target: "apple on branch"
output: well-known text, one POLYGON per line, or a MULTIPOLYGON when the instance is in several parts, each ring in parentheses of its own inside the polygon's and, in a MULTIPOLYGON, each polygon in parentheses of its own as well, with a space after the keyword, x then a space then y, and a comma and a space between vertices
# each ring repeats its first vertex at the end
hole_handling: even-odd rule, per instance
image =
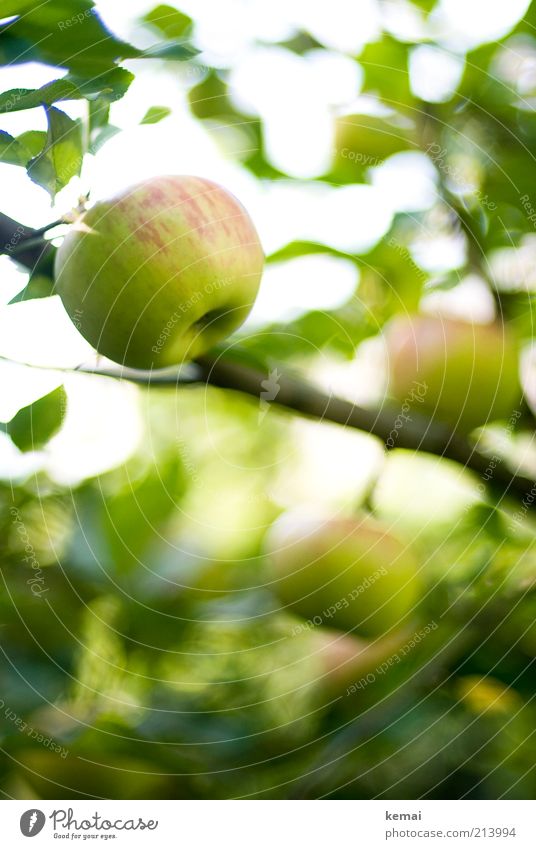
POLYGON ((251 218, 238 200, 224 188, 206 179, 192 176, 164 176, 150 179, 128 189, 109 200, 98 202, 77 220, 58 249, 56 261, 56 288, 71 319, 84 337, 99 353, 125 366, 142 369, 169 367, 200 355, 236 330, 248 316, 257 295, 263 268, 264 254, 251 218))

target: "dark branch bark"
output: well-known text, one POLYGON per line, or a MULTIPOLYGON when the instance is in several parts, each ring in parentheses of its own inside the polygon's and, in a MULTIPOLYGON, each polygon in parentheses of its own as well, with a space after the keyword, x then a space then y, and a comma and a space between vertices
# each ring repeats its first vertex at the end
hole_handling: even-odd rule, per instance
POLYGON ((23 225, 0 212, 0 255, 4 254, 9 256, 28 269, 33 270, 38 266, 48 266, 51 261, 53 250, 50 244, 43 242, 35 243, 35 238, 43 232, 23 225), (24 245, 25 241, 30 243, 26 249, 24 245))

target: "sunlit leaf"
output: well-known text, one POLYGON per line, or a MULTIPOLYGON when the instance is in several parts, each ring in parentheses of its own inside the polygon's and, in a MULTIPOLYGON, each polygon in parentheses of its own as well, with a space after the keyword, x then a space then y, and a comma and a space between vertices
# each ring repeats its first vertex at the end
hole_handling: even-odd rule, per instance
POLYGON ((140 123, 143 124, 154 124, 159 122, 171 114, 171 109, 167 107, 163 106, 154 106, 149 108, 142 119, 140 123))
POLYGON ((63 112, 55 107, 46 107, 48 127, 46 145, 42 152, 32 159, 28 164, 28 174, 33 181, 47 190, 53 199, 58 191, 67 185, 71 178, 79 174, 82 166, 83 157, 82 146, 82 135, 80 122, 73 120, 63 112))
POLYGON ((147 50, 138 48, 114 36, 105 25, 94 7, 92 0, 59 0, 59 2, 43 2, 36 5, 19 18, 0 27, 0 63, 9 64, 32 61, 40 61, 55 66, 67 68, 76 74, 90 80, 98 79, 98 74, 111 70, 121 60, 148 56, 181 59, 188 58, 198 52, 184 43, 166 42, 162 45, 157 45, 147 50))
POLYGON ((139 565, 148 548, 154 541, 157 530, 171 513, 176 509, 177 501, 185 488, 181 460, 177 457, 142 480, 126 488, 108 501, 105 519, 105 535, 118 568, 123 571, 139 565))
POLYGON ((23 452, 40 449, 55 435, 62 425, 66 410, 66 396, 64 388, 61 386, 28 406, 21 409, 7 425, 7 432, 16 446, 23 452))
POLYGON ((157 29, 168 39, 175 39, 183 37, 188 33, 193 23, 190 17, 170 5, 162 4, 157 6, 145 15, 143 20, 157 29))
POLYGON ((53 294, 54 282, 52 278, 42 273, 37 272, 31 275, 28 283, 21 292, 20 292, 8 303, 12 304, 28 300, 38 299, 51 296, 53 294))

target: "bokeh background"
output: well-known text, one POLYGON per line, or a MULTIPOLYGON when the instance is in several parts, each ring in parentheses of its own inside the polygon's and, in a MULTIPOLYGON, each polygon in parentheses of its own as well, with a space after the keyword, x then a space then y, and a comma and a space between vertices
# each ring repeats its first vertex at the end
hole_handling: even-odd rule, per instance
MULTIPOLYGON (((0 420, 7 422, 22 408, 63 384, 67 400, 63 426, 40 450, 20 450, 7 433, 0 433, 0 788, 6 798, 532 798, 534 791, 535 522, 528 508, 510 530, 516 502, 489 493, 476 476, 454 463, 423 453, 385 449, 375 437, 326 422, 314 422, 235 393, 201 385, 176 388, 144 387, 72 371, 96 357, 69 321, 57 296, 9 302, 26 286, 28 274, 7 256, 0 256, 0 420), (365 506, 416 549, 426 589, 416 627, 438 624, 393 670, 354 692, 334 686, 315 629, 305 628, 273 596, 264 545, 267 530, 284 513, 350 516, 365 506), (41 594, 30 590, 38 563, 41 594)), ((67 212, 88 190, 93 201, 154 173, 195 173, 220 182, 241 198, 257 225, 268 259, 260 295, 248 322, 226 345, 249 352, 274 380, 278 369, 291 369, 328 391, 363 405, 382 405, 386 389, 386 357, 382 328, 395 315, 417 310, 484 323, 498 316, 512 324, 522 342, 520 365, 526 395, 515 429, 491 423, 481 438, 511 466, 536 476, 531 403, 536 403, 532 349, 535 276, 536 7, 525 0, 333 1, 182 0, 179 11, 147 2, 102 0, 95 7, 113 33, 142 48, 179 32, 200 51, 184 63, 150 58, 123 62, 136 76, 125 96, 111 107, 110 122, 116 129, 54 200, 19 167, 0 162, 1 212, 37 228, 67 212)), ((45 63, 20 62, 0 67, 0 89, 37 88, 65 73, 45 63)), ((47 127, 43 109, 0 114, 0 128, 14 136, 47 127)), ((86 101, 60 104, 73 119, 85 116, 86 101)), ((331 672, 342 635, 331 632, 331 672)))

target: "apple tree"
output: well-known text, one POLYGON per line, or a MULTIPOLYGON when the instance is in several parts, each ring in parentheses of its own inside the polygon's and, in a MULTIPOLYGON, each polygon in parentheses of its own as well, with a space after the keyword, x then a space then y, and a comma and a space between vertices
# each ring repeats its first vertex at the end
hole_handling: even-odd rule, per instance
POLYGON ((0 11, 0 137, 0 262, 5 287, 0 316, 0 510, 1 788, 7 798, 534 798, 534 658, 536 649, 535 392, 533 333, 536 199, 529 176, 535 171, 536 6, 496 12, 474 29, 444 2, 336 4, 319 16, 294 4, 267 17, 237 2, 215 7, 98 3, 88 0, 3 0, 0 11))

